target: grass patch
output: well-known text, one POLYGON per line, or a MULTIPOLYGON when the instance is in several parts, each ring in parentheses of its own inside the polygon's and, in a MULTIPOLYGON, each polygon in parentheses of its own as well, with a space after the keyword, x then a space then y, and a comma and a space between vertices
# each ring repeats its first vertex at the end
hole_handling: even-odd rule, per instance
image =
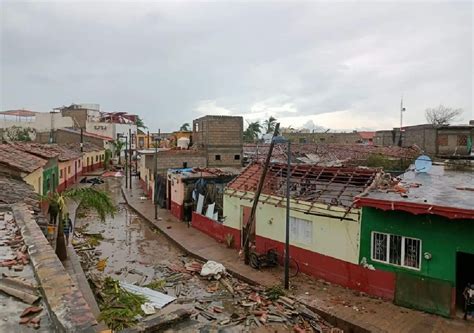
POLYGON ((165 280, 155 280, 150 283, 144 286, 151 289, 152 289, 156 291, 163 291, 165 286, 166 282, 165 280))
POLYGON ((273 285, 275 286, 270 287, 265 290, 265 294, 267 298, 273 301, 277 300, 280 296, 284 296, 285 294, 285 292, 282 286, 278 285, 273 285))

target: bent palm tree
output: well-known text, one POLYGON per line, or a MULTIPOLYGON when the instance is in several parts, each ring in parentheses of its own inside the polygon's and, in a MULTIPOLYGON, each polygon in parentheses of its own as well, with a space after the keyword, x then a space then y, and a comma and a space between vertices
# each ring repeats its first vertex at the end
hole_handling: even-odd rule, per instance
POLYGON ((272 116, 270 116, 270 118, 264 121, 264 127, 266 127, 266 133, 273 133, 276 125, 277 119, 272 116))
POLYGON ((189 130, 190 125, 189 123, 185 123, 180 127, 180 131, 189 131, 190 129, 189 130))
POLYGON ((66 245, 64 236, 63 223, 63 219, 67 211, 67 200, 73 200, 79 203, 79 206, 90 210, 91 209, 97 212, 101 221, 104 221, 107 215, 113 216, 116 210, 116 208, 112 200, 107 192, 90 187, 85 187, 81 188, 72 188, 60 193, 57 192, 52 195, 47 197, 46 199, 50 204, 54 202, 59 207, 58 218, 58 228, 56 244, 56 254, 60 260, 65 260, 67 257, 66 245))
POLYGON ((147 127, 144 123, 143 119, 142 119, 138 116, 137 115, 135 122, 136 127, 137 125, 137 129, 146 129, 147 127))

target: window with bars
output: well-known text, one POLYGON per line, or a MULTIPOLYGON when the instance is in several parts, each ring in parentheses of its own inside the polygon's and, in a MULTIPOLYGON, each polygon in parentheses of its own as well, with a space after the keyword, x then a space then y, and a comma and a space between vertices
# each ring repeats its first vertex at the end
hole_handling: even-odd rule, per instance
POLYGON ((402 236, 376 232, 372 232, 372 260, 409 268, 420 269, 421 263, 421 240, 402 236))
POLYGON ((467 146, 467 135, 457 135, 457 146, 467 146))

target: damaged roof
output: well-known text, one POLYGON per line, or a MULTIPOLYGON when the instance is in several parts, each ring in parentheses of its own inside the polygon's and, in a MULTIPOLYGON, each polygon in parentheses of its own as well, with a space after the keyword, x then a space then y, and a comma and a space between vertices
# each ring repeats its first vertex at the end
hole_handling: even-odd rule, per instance
MULTIPOLYGON (((353 199, 371 185, 378 171, 373 169, 365 168, 326 167, 304 164, 291 165, 290 183, 291 185, 291 198, 300 201, 321 203, 333 206, 341 206, 349 208, 353 205, 353 199)), ((230 195, 240 195, 236 192, 256 192, 263 167, 262 163, 253 163, 246 168, 239 176, 229 183, 228 188, 234 192, 226 191, 230 195)), ((287 165, 279 163, 271 163, 268 169, 262 192, 264 194, 280 197, 286 197, 286 183, 287 165)))
POLYGON ((455 219, 463 218, 474 219, 474 173, 471 171, 463 171, 447 170, 444 166, 434 165, 429 172, 422 173, 411 170, 400 176, 401 181, 391 188, 385 188, 375 187, 365 195, 356 199, 357 206, 364 206, 377 208, 385 210, 400 210, 409 212, 413 214, 433 214, 455 219))
MULTIPOLYGON (((100 146, 93 144, 89 142, 83 142, 83 152, 87 153, 89 152, 102 151, 106 149, 100 147, 100 146)), ((76 152, 81 152, 81 150, 80 143, 72 143, 68 144, 60 145, 76 152)))
POLYGON ((29 206, 33 208, 38 209, 39 201, 39 196, 34 192, 34 188, 22 180, 13 177, 7 174, 0 173, 0 188, 2 189, 0 192, 0 204, 13 204, 21 202, 25 202, 29 206))
MULTIPOLYGON (((356 144, 292 144, 291 147, 292 156, 291 157, 293 162, 299 162, 327 166, 356 166, 362 161, 366 160, 372 155, 382 155, 391 158, 398 158, 413 159, 420 155, 421 151, 418 147, 403 148, 396 146, 387 147, 356 144)), ((244 156, 253 161, 264 161, 268 152, 269 144, 248 144, 243 146, 244 156)), ((276 144, 272 156, 272 161, 279 162, 286 162, 287 158, 286 145, 282 145, 276 144)))
POLYGON ((222 168, 196 167, 194 168, 187 168, 169 169, 167 174, 174 175, 178 175, 182 178, 209 178, 230 177, 238 175, 241 171, 241 168, 224 167, 222 168))
POLYGON ((73 160, 80 158, 82 155, 82 153, 69 148, 68 147, 56 144, 44 144, 45 148, 58 153, 58 160, 61 162, 73 160))
POLYGON ((47 164, 47 161, 41 158, 34 155, 28 153, 22 150, 17 149, 13 146, 8 144, 0 144, 0 164, 6 165, 8 167, 20 171, 20 172, 31 173, 47 164))

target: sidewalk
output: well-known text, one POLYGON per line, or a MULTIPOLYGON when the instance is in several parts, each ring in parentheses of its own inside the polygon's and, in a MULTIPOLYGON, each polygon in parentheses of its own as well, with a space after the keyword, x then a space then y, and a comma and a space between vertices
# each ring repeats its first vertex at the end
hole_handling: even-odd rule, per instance
MULTIPOLYGON (((474 320, 464 321, 460 319, 449 319, 397 306, 390 302, 383 300, 366 296, 361 293, 306 276, 300 273, 297 277, 291 280, 292 292, 298 299, 316 310, 326 319, 349 332, 421 332, 474 332, 474 320)), ((201 232, 176 219, 168 210, 162 209, 158 211, 159 220, 154 220, 154 207, 150 200, 141 200, 143 193, 136 178, 133 178, 132 190, 122 188, 125 199, 129 205, 143 217, 159 229, 185 251, 205 261, 213 260, 221 263, 233 274, 250 283, 255 283, 267 286, 281 284, 283 273, 282 267, 259 271, 255 270, 244 264, 243 260, 239 259, 238 252, 217 242, 212 238, 201 232)))

